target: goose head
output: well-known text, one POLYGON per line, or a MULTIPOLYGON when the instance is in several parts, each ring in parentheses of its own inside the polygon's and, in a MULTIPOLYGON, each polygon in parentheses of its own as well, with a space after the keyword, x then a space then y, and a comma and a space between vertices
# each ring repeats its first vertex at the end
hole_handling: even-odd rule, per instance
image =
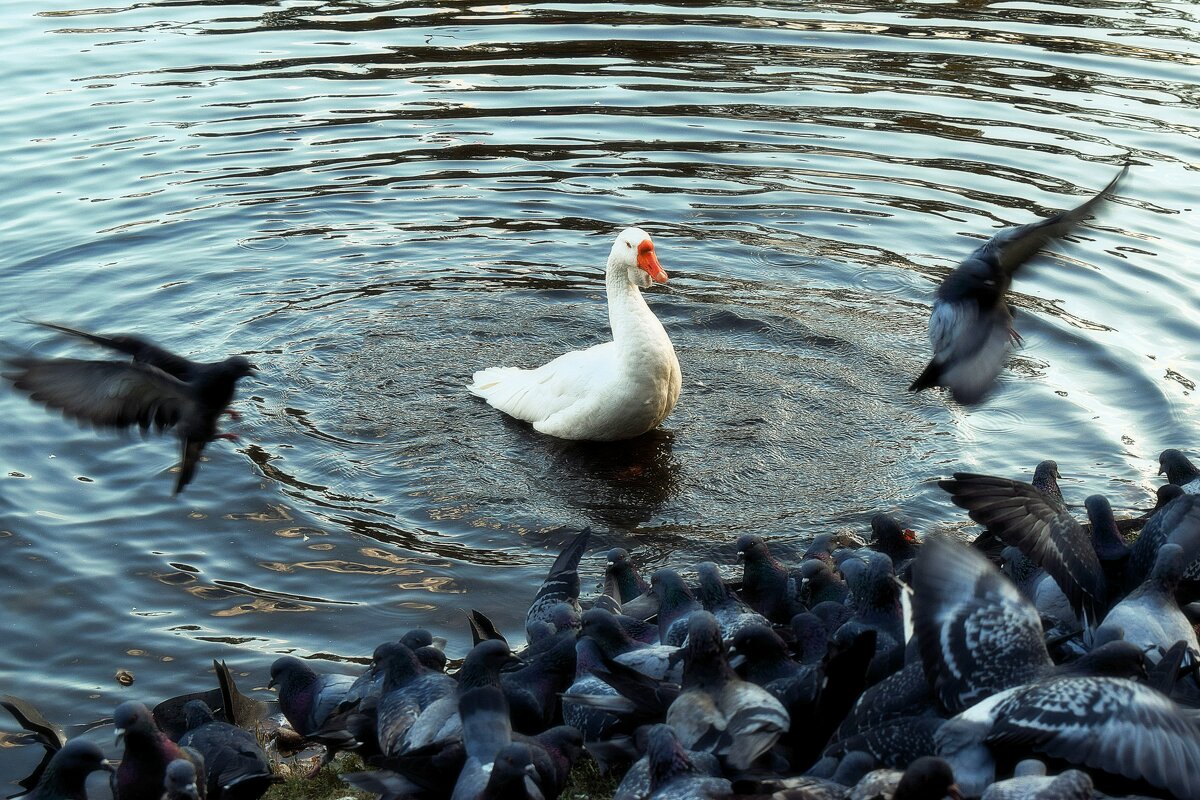
POLYGON ((609 255, 607 270, 609 276, 625 276, 630 283, 642 289, 648 288, 656 282, 665 283, 668 276, 658 262, 651 239, 646 232, 638 228, 626 228, 617 238, 609 255))

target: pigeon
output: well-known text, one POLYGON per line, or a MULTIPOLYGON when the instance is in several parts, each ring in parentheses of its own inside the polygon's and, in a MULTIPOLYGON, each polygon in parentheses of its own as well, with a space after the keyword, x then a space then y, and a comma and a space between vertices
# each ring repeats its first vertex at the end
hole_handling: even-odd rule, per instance
POLYGON ((919 552, 920 543, 913 531, 902 527, 896 519, 889 514, 877 514, 871 519, 872 539, 868 547, 889 556, 892 561, 895 574, 900 575, 903 569, 919 552))
POLYGON ((606 593, 616 598, 620 603, 624 604, 646 593, 649 589, 649 585, 637 570, 627 550, 620 548, 615 548, 608 551, 605 578, 606 593))
POLYGON ((688 620, 687 644, 685 649, 682 691, 668 709, 665 722, 675 730, 685 747, 710 752, 724 758, 733 769, 745 769, 770 748, 789 727, 789 717, 783 705, 762 688, 739 678, 729 665, 719 627, 714 617, 701 609, 692 613, 688 620))
POLYGON ((424 668, 413 651, 399 641, 376 649, 375 660, 383 677, 380 697, 376 709, 377 724, 376 734, 381 754, 388 755, 399 753, 404 737, 423 711, 435 702, 456 693, 459 684, 453 678, 439 671, 431 671, 424 668))
POLYGON ((266 755, 253 734, 231 724, 216 720, 210 708, 202 700, 192 700, 185 705, 185 712, 189 728, 179 742, 182 747, 191 747, 203 755, 207 776, 207 796, 213 800, 258 800, 276 780, 266 755))
POLYGON ((984 399, 1000 372, 1011 348, 1011 340, 1019 339, 1012 326, 1013 318, 1005 299, 1014 276, 1022 265, 1034 256, 1050 241, 1065 236, 1080 222, 1093 214, 1104 199, 1112 193, 1128 169, 1127 165, 1100 193, 1072 210, 1062 212, 1040 221, 1002 230, 970 254, 938 287, 929 323, 929 336, 934 356, 909 388, 911 392, 937 386, 947 387, 958 404, 971 405, 984 399))
POLYGON ((1156 664, 1163 654, 1176 643, 1182 641, 1195 657, 1200 657, 1200 649, 1194 628, 1179 608, 1175 598, 1175 593, 1187 564, 1200 550, 1200 531, 1192 531, 1191 536, 1190 559, 1179 544, 1169 543, 1160 548, 1154 569, 1144 583, 1111 609, 1096 632, 1096 636, 1104 636, 1107 630, 1147 651, 1147 659, 1156 664))
POLYGON ((771 555, 764 539, 756 534, 743 534, 737 541, 737 557, 743 564, 742 599, 754 610, 773 621, 783 623, 788 622, 794 614, 805 609, 795 607, 788 597, 789 570, 771 555))
POLYGON ((659 600, 658 620, 660 643, 665 645, 678 646, 682 645, 687 634, 689 614, 702 608, 677 572, 668 568, 658 569, 651 577, 650 592, 659 600))
POLYGON ((170 762, 167 766, 164 778, 164 790, 161 800, 200 800, 201 796, 197 772, 193 763, 184 759, 177 759, 170 762))
POLYGON ((568 629, 557 632, 552 640, 535 653, 531 652, 524 666, 500 674, 500 685, 507 700, 514 729, 525 734, 536 734, 550 727, 559 715, 558 695, 569 687, 576 672, 575 649, 577 638, 574 631, 568 629))
POLYGON ((703 608, 713 614, 721 628, 723 637, 728 641, 732 639, 740 629, 750 625, 769 625, 768 620, 737 598, 727 586, 723 580, 716 564, 712 562, 703 562, 696 565, 699 581, 696 596, 703 608))
POLYGON ((594 608, 583 613, 581 635, 594 641, 605 657, 635 670, 655 680, 667 680, 678 682, 682 679, 682 653, 680 648, 671 645, 649 644, 633 639, 621 624, 620 619, 607 612, 594 608))
MULTIPOLYGON (((573 701, 571 697, 581 695, 599 695, 618 696, 617 691, 593 673, 602 667, 604 655, 598 644, 592 639, 585 636, 580 638, 576 644, 576 675, 574 681, 563 695, 562 702, 563 721, 581 732, 586 742, 610 738, 611 733, 621 721, 612 713, 573 701)), ((585 613, 607 613, 594 610, 585 613)))
POLYGON ((794 616, 791 622, 791 626, 794 637, 793 650, 798 661, 802 664, 810 665, 820 663, 825 657, 829 650, 829 632, 826 628, 823 621, 812 612, 804 612, 794 616))
POLYGON ((471 649, 457 675, 458 679, 455 692, 441 697, 425 706, 420 713, 396 743, 389 748, 390 752, 403 754, 419 748, 452 739, 460 735, 462 728, 462 721, 458 711, 461 695, 470 689, 486 687, 501 689, 501 670, 525 663, 512 654, 507 644, 499 640, 485 640, 471 649))
POLYGON ((35 323, 133 357, 131 362, 17 357, 8 359, 5 377, 34 400, 79 421, 106 428, 128 428, 136 424, 144 431, 154 426, 159 432, 173 427, 181 443, 181 464, 173 493, 179 494, 193 479, 204 447, 216 438, 237 438, 232 434, 217 432, 217 422, 232 401, 238 380, 254 374, 256 367, 242 355, 211 363, 194 362, 135 336, 101 336, 53 324, 35 323))
POLYGON ((553 563, 547 576, 536 595, 526 615, 526 624, 527 636, 531 642, 535 637, 531 626, 540 621, 553 623, 551 619, 551 610, 560 603, 565 603, 573 609, 577 615, 580 611, 579 601, 580 583, 577 569, 590 537, 590 529, 585 528, 568 543, 553 563))
POLYGON ((281 656, 271 666, 271 678, 267 688, 278 688, 280 708, 291 726, 301 735, 308 736, 322 728, 344 699, 346 693, 355 681, 354 677, 337 673, 319 674, 306 662, 293 656, 281 656))
MULTIPOLYGON (((117 744, 124 742, 124 752, 115 776, 116 800, 160 800, 164 789, 164 778, 168 764, 178 758, 192 762, 202 783, 204 779, 204 767, 202 755, 189 748, 181 748, 155 726, 150 710, 140 702, 128 701, 115 708, 113 719, 117 744)), ((201 788, 201 798, 205 794, 201 788)))
POLYGON ((86 781, 89 774, 100 769, 112 773, 113 768, 95 743, 81 739, 75 739, 68 742, 55 752, 31 793, 25 796, 29 800, 87 800, 86 781))
POLYGON ((1181 451, 1172 448, 1164 450, 1159 457, 1159 475, 1166 474, 1169 484, 1179 486, 1187 494, 1200 494, 1200 472, 1181 451))
POLYGON ((794 598, 801 604, 810 608, 827 601, 843 604, 849 594, 849 589, 843 579, 824 561, 814 558, 804 560, 793 574, 788 575, 788 596, 794 598), (798 577, 800 585, 795 585, 798 577))
POLYGON ((450 800, 473 800, 480 798, 514 799, 543 797, 534 780, 535 770, 528 744, 513 744, 507 704, 502 693, 494 687, 483 686, 467 690, 459 700, 459 713, 462 720, 462 738, 467 757, 453 790, 450 800))
POLYGON ((732 796, 732 786, 727 780, 703 772, 697 768, 682 745, 676 732, 668 723, 652 726, 647 735, 646 756, 648 779, 648 799, 653 800, 715 800, 732 796))
POLYGON ((1090 800, 1094 797, 1092 780, 1087 773, 1077 770, 1068 770, 1055 777, 1048 777, 1045 764, 1035 759, 1027 759, 1017 764, 1012 778, 994 783, 985 790, 980 800, 1090 800))
POLYGON ((906 638, 900 585, 894 575, 891 561, 886 555, 864 548, 855 556, 844 560, 841 567, 850 587, 853 610, 852 616, 838 628, 833 637, 835 643, 846 643, 857 634, 868 629, 876 632, 876 651, 867 680, 873 684, 903 666, 906 638))
MULTIPOLYGON (((1130 550, 1125 577, 1125 585, 1128 590, 1141 584, 1150 573, 1157 559, 1158 550, 1169 541, 1174 541, 1181 537, 1188 536, 1200 529, 1200 495, 1181 494, 1172 499, 1148 521, 1130 550)), ((1184 579, 1190 581, 1200 580, 1200 559, 1191 558, 1185 567, 1184 579)))

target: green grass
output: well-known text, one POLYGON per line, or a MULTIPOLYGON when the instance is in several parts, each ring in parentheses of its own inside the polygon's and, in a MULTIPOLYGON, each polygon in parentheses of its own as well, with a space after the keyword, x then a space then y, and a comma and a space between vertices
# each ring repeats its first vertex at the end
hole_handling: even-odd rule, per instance
MULTIPOLYGON (((312 758, 298 757, 279 760, 274 765, 277 773, 284 779, 265 794, 263 800, 340 800, 344 798, 368 800, 377 796, 360 791, 341 780, 339 774, 365 769, 358 757, 342 755, 312 779, 305 777, 316 761, 312 758)), ((601 776, 595 762, 589 758, 583 758, 575 767, 561 796, 562 800, 605 800, 612 797, 619 782, 619 778, 601 776)))

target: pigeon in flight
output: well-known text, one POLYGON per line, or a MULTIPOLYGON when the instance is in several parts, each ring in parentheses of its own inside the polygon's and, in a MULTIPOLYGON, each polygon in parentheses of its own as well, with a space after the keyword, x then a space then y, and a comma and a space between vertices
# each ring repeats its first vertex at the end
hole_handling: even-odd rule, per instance
POLYGON ((1002 230, 969 255, 938 287, 928 327, 934 357, 908 389, 915 391, 937 386, 947 387, 957 402, 969 405, 981 401, 990 389, 1010 351, 1012 340, 1021 341, 1012 326, 1012 314, 1004 299, 1019 268, 1052 240, 1065 236, 1080 222, 1093 214, 1102 201, 1111 195, 1128 170, 1127 165, 1100 193, 1072 210, 1064 211, 1040 221, 1002 230))
POLYGON ((89 360, 62 358, 15 357, 7 359, 5 377, 32 399, 71 418, 103 428, 128 428, 136 424, 144 431, 154 426, 160 432, 173 427, 181 442, 182 460, 174 491, 177 495, 193 479, 204 446, 216 438, 236 439, 235 434, 217 432, 217 421, 224 412, 237 417, 229 408, 238 380, 254 373, 257 368, 242 356, 233 356, 216 363, 193 362, 136 336, 101 336, 49 323, 36 324, 133 357, 131 361, 89 360))

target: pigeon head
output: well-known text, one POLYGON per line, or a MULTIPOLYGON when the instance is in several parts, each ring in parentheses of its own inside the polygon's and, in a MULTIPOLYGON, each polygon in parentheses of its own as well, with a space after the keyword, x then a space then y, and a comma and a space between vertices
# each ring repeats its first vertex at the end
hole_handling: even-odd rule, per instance
POLYGON ((1031 484, 1044 494, 1062 500, 1061 491, 1057 483, 1057 479, 1062 479, 1056 462, 1052 460, 1042 460, 1035 468, 1031 484))
POLYGON ((243 356, 233 356, 222 362, 222 366, 229 378, 235 380, 252 375, 257 371, 257 367, 243 356))
POLYGON ((621 626, 619 621, 613 614, 599 609, 594 608, 584 612, 582 619, 581 635, 592 640, 610 657, 614 657, 633 648, 635 644, 621 626))
POLYGON ((730 593, 721 576, 719 569, 714 562, 702 562, 696 566, 699 581, 698 598, 705 608, 711 608, 724 604, 730 596, 730 593))
POLYGON ((290 695, 303 690, 319 677, 315 670, 302 660, 293 656, 282 656, 273 662, 270 673, 271 677, 267 688, 278 688, 281 696, 290 695))
POLYGON ((751 661, 764 660, 774 660, 787 657, 787 647, 783 640, 772 629, 760 624, 748 624, 739 628, 732 639, 730 646, 730 653, 742 656, 751 661))
POLYGON ((799 591, 799 599, 806 605, 811 606, 828 599, 840 599, 844 598, 846 591, 845 583, 839 578, 825 561, 813 558, 803 561, 799 567, 799 574, 801 578, 801 585, 799 591))
POLYGON ((1169 483, 1181 486, 1190 482, 1197 477, 1200 477, 1200 472, 1180 450, 1171 448, 1163 451, 1159 457, 1159 475, 1166 475, 1169 483))
POLYGON ((425 669, 440 673, 444 673, 447 663, 447 657, 444 651, 440 648, 433 645, 426 645, 416 649, 414 653, 420 663, 425 669))
POLYGON ((1187 564, 1183 549, 1180 545, 1173 543, 1163 544, 1158 552, 1151 577, 1165 591, 1173 593, 1184 576, 1187 564))
POLYGON ((167 767, 164 778, 164 789, 169 800, 182 800, 186 798, 193 800, 199 800, 199 791, 195 766, 190 762, 183 759, 177 759, 170 762, 167 767))
POLYGON ((102 770, 113 772, 114 768, 108 761, 99 747, 93 742, 81 739, 72 739, 56 752, 41 777, 38 786, 43 788, 41 792, 35 790, 33 797, 86 797, 85 787, 87 776, 94 771, 102 770))
POLYGON ((202 700, 190 700, 184 706, 184 713, 185 725, 189 731, 214 721, 215 718, 212 709, 202 700))
POLYGON ((623 603, 633 599, 645 593, 649 587, 633 565, 630 554, 624 548, 614 548, 607 553, 606 580, 606 588, 611 586, 610 591, 614 591, 618 600, 623 603))
POLYGON ((491 769, 491 775, 484 794, 489 797, 520 798, 543 798, 542 794, 536 783, 536 769, 533 763, 532 751, 528 744, 512 743, 501 748, 496 756, 491 769))
POLYGON ((577 728, 567 725, 559 725, 545 731, 537 736, 538 743, 549 752, 553 758, 568 768, 577 761, 584 751, 584 742, 583 735, 577 728))
POLYGON ((658 599, 660 603, 660 608, 671 609, 694 599, 692 594, 677 572, 668 568, 662 568, 653 573, 650 583, 651 591, 658 599))
POLYGON ((1156 491, 1156 502, 1155 511, 1161 509, 1172 501, 1185 494, 1180 486, 1172 483, 1168 483, 1159 487, 1156 491))
POLYGON ((649 764, 650 791, 651 795, 677 775, 693 771, 694 767, 686 752, 680 744, 673 728, 665 724, 656 724, 646 733, 646 754, 649 764))
POLYGON ((499 687, 499 677, 501 672, 507 668, 521 666, 524 662, 512 653, 507 643, 501 640, 490 639, 479 643, 468 653, 458 674, 460 686, 465 689, 488 686, 499 687))
POLYGON ((893 795, 893 800, 928 800, 932 798, 942 798, 948 796, 957 800, 962 800, 963 796, 955 782, 955 776, 949 763, 939 757, 925 756, 912 762, 905 771, 893 795))
POLYGON ((144 704, 136 701, 128 701, 115 708, 113 719, 117 744, 123 740, 157 738, 158 731, 150 711, 144 704))
POLYGON ((409 630, 401 637, 400 642, 410 649, 414 651, 421 647, 434 645, 434 638, 431 632, 425 629, 417 629, 409 630))
POLYGON ((736 548, 738 560, 748 562, 755 560, 769 560, 771 557, 765 541, 762 536, 755 534, 744 534, 737 539, 736 548))
POLYGON ((885 608, 899 602, 899 588, 895 580, 893 565, 890 559, 885 554, 866 551, 856 559, 850 559, 842 565, 842 569, 849 585, 856 605, 860 610, 885 608), (858 566, 856 561, 863 565, 858 566))
POLYGON ((412 650, 401 642, 390 642, 379 645, 374 652, 371 666, 383 673, 383 692, 389 692, 406 684, 421 673, 421 664, 412 650))

